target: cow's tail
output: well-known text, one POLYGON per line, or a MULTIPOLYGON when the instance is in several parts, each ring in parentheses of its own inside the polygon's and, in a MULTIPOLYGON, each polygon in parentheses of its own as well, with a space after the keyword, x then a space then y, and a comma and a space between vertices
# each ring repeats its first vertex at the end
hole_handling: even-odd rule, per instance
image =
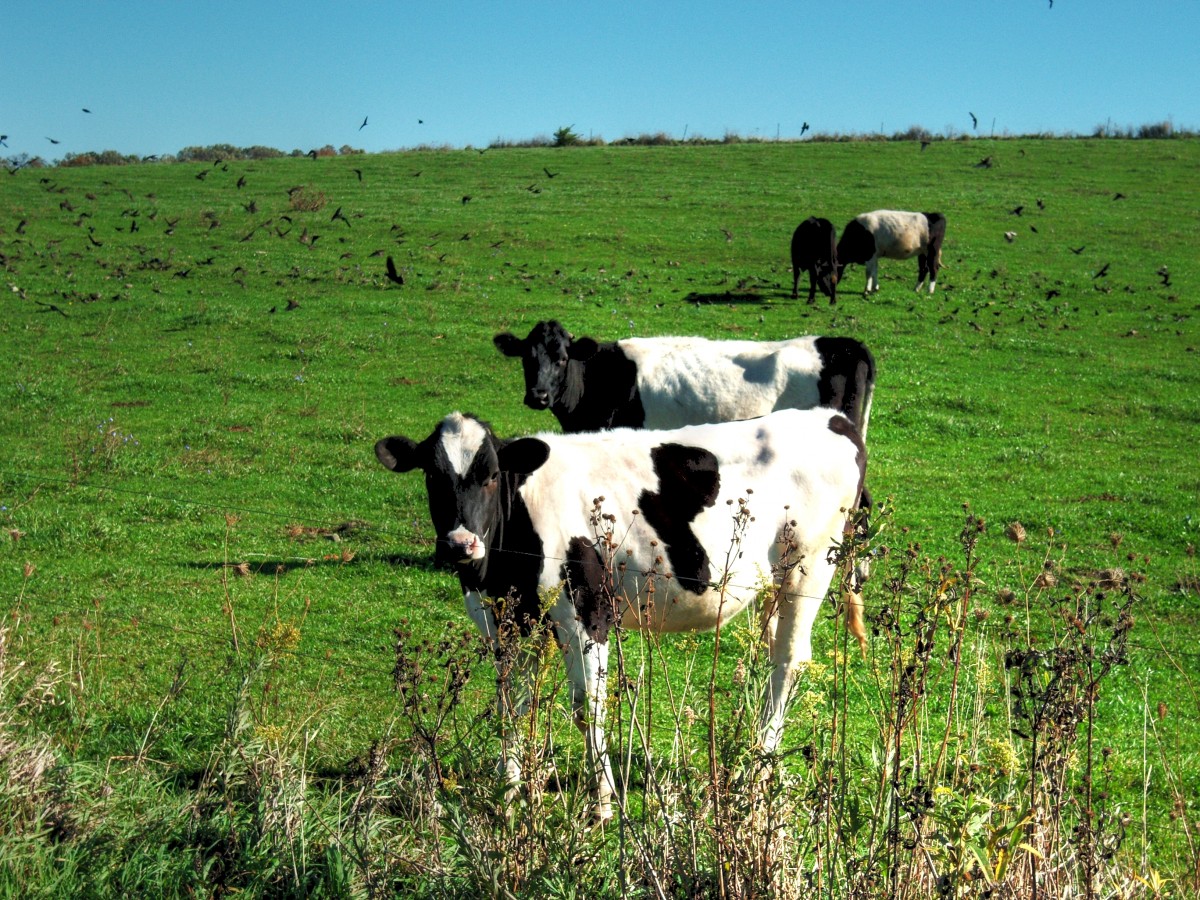
POLYGON ((865 629, 864 606, 861 594, 851 586, 843 599, 846 619, 846 626, 849 633, 855 637, 865 659, 867 652, 867 637, 865 629))
POLYGON ((865 584, 870 574, 870 559, 865 553, 865 543, 869 528, 869 519, 872 502, 870 493, 864 484, 860 491, 856 514, 853 518, 853 525, 848 527, 848 532, 852 530, 855 550, 850 557, 853 566, 846 574, 845 588, 843 603, 847 630, 858 642, 864 657, 867 651, 867 640, 862 593, 865 584))

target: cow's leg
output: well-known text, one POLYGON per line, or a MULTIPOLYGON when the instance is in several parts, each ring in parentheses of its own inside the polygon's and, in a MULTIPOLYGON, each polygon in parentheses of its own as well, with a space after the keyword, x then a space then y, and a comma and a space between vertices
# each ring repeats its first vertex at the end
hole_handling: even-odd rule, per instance
POLYGON ((798 286, 800 275, 800 267, 793 263, 793 280, 792 299, 798 299, 798 286))
POLYGON ((764 753, 772 753, 777 749, 783 734, 785 710, 796 674, 812 659, 811 632, 822 601, 834 574, 834 565, 828 561, 825 550, 804 557, 802 566, 793 561, 787 564, 787 572, 780 586, 776 603, 774 638, 769 645, 773 669, 759 724, 759 740, 764 753))
POLYGON ((508 803, 515 800, 521 781, 521 759, 520 750, 515 741, 516 730, 508 727, 515 719, 526 714, 531 704, 543 647, 542 642, 524 641, 514 648, 501 648, 499 633, 492 607, 480 593, 471 591, 465 594, 464 598, 468 614, 486 640, 497 664, 497 710, 502 730, 501 753, 497 770, 510 786, 505 796, 508 803))
POLYGON ((595 819, 602 822, 612 818, 611 804, 614 783, 604 729, 607 691, 606 684, 608 657, 608 640, 593 641, 583 629, 577 629, 565 636, 560 628, 560 639, 565 647, 567 675, 571 686, 572 706, 576 725, 584 735, 587 758, 596 789, 595 819))
POLYGON ((914 290, 919 293, 923 284, 926 279, 927 273, 929 269, 928 262, 929 258, 927 254, 920 254, 918 257, 918 279, 914 290))
POLYGON ((866 294, 879 291, 878 270, 878 256, 874 256, 866 262, 867 283, 866 294))
POLYGON ((815 266, 811 266, 808 270, 810 285, 809 289, 808 304, 814 304, 817 287, 817 274, 815 266))
POLYGON ((929 293, 933 294, 935 290, 940 257, 940 246, 931 246, 928 258, 929 284, 929 293))

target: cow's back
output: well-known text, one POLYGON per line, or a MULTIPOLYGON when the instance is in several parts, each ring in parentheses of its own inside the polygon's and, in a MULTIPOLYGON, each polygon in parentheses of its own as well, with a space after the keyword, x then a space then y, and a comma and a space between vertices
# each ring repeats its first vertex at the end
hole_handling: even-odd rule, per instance
POLYGON ((639 393, 645 410, 645 428, 659 430, 757 417, 784 408, 808 409, 820 403, 818 384, 823 362, 814 337, 808 336, 782 341, 717 341, 699 338, 635 338, 619 341, 620 349, 637 364, 639 393))
POLYGON ((783 410, 761 419, 690 427, 667 432, 624 430, 582 435, 539 434, 551 449, 548 460, 520 489, 544 549, 543 590, 552 590, 563 581, 563 562, 604 534, 612 534, 612 545, 599 541, 605 566, 623 596, 634 602, 625 616, 627 626, 669 631, 708 629, 742 610, 771 578, 780 548, 779 536, 796 520, 794 536, 806 557, 825 552, 840 536, 847 512, 856 502, 865 464, 861 441, 849 420, 827 409, 783 410), (701 478, 694 492, 665 476, 655 460, 664 446, 675 449, 674 456, 686 459, 710 454, 717 471, 716 482, 701 478), (704 589, 694 576, 699 568, 703 585, 724 580, 727 593, 704 589), (704 548, 707 570, 693 559, 695 548, 704 548), (734 519, 744 501, 750 513, 740 525, 734 519), (739 553, 729 554, 736 533, 740 536, 739 553), (652 608, 637 607, 653 596, 652 608))

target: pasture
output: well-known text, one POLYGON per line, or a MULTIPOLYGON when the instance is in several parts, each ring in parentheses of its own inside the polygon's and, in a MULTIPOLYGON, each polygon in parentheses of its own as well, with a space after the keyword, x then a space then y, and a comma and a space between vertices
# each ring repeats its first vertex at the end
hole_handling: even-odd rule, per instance
MULTIPOLYGON (((1024 747, 1014 691, 1025 675, 1006 653, 1074 647, 1078 672, 1100 666, 1112 631, 1127 660, 1080 693, 1091 715, 1064 734, 1055 777, 1099 839, 1123 836, 1107 861, 1131 894, 1185 896, 1199 885, 1200 505, 1200 272, 1196 140, 1024 140, 911 142, 463 150, 245 162, 24 170, 0 179, 1 433, 8 454, 0 467, 0 596, 6 613, 0 659, 0 803, 19 825, 0 838, 0 881, 8 894, 114 893, 168 883, 167 893, 354 894, 655 896, 645 849, 664 801, 650 766, 635 767, 638 799, 620 828, 574 830, 568 798, 515 825, 494 811, 492 844, 456 799, 491 772, 498 746, 486 711, 495 679, 475 654, 455 577, 435 568, 422 479, 383 471, 372 447, 385 434, 425 435, 451 409, 484 416, 503 437, 557 428, 551 415, 523 408, 520 367, 494 350, 491 336, 551 318, 596 339, 673 334, 769 339, 824 333, 861 339, 879 367, 870 429, 868 485, 889 508, 873 545, 886 547, 864 596, 875 632, 866 661, 844 650, 824 615, 813 637, 821 668, 784 737, 790 776, 811 787, 879 777, 870 742, 892 736, 917 774, 922 746, 946 781, 922 820, 959 834, 1004 820, 1008 827, 932 853, 926 872, 951 872, 951 896, 973 896, 1011 864, 1023 828, 1019 762, 974 795, 950 775, 1024 747), (856 214, 879 207, 942 212, 948 221, 937 293, 915 295, 916 260, 880 262, 881 291, 864 300, 862 266, 849 267, 833 305, 792 300, 788 240, 802 218, 822 215, 840 229, 856 214), (925 673, 921 721, 889 716, 910 667, 925 673), (1112 604, 1136 595, 1127 632, 1112 604), (434 677, 470 663, 469 681, 434 677), (573 838, 551 850, 548 828, 573 838), (938 641, 909 640, 928 624, 938 641)), ((712 636, 640 644, 661 719, 679 725, 695 689, 702 747, 737 731, 734 648, 753 657, 747 627, 724 643, 714 664, 712 636)), ((839 806, 825 844, 790 846, 798 865, 827 877, 813 887, 843 896, 897 896, 898 856, 875 858, 873 874, 821 855, 868 832, 869 810, 839 806)), ((729 817, 674 894, 730 888, 729 817)), ((555 682, 542 724, 566 783, 579 774, 578 744, 555 682)), ((1049 666, 1038 681, 1045 710, 1060 672, 1049 666)), ((785 876, 746 864, 765 885, 785 876)))

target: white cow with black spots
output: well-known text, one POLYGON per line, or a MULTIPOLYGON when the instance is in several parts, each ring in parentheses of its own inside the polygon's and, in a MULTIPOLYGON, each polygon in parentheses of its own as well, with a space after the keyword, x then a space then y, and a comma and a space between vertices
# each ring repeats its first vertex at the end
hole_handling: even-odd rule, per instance
MULTIPOLYGON (((376 457, 392 472, 424 471, 439 559, 455 564, 469 615, 490 642, 497 643, 496 600, 502 600, 519 626, 530 629, 547 616, 564 651, 573 704, 595 778, 597 818, 610 818, 614 782, 606 749, 604 718, 610 630, 618 620, 626 628, 668 633, 713 629, 748 607, 767 583, 776 589, 762 611, 774 669, 759 723, 759 741, 767 753, 777 749, 783 729, 785 700, 798 668, 811 658, 811 629, 836 570, 832 548, 844 541, 865 475, 865 448, 853 423, 835 409, 782 410, 758 419, 661 431, 621 429, 591 434, 548 434, 502 441, 480 420, 452 412, 422 441, 390 436, 376 443, 376 457), (548 610, 539 610, 539 595, 555 597, 548 610), (728 553, 736 532, 738 553, 728 553)), ((502 684, 501 697, 520 696, 534 675, 537 655, 526 656, 512 693, 502 684)), ((846 603, 849 629, 863 642, 861 603, 855 596, 846 603)), ((521 776, 515 753, 501 762, 514 787, 521 776)))

